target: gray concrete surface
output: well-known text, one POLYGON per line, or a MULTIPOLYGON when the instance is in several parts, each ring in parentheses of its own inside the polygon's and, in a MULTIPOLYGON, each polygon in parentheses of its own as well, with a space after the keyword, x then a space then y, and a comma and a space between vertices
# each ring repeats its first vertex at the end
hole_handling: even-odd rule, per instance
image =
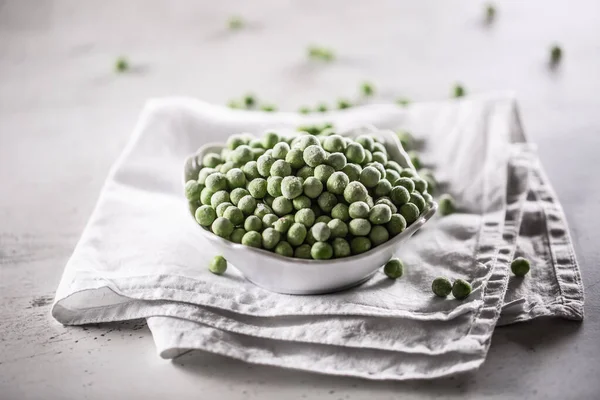
POLYGON ((478 1, 254 1, 250 2, 136 1, 0 1, 0 399, 210 398, 233 399, 297 399, 487 398, 593 399, 600 388, 600 272, 599 268, 600 185, 598 152, 600 148, 600 2, 590 0, 574 2, 514 1, 499 3, 496 23, 488 27, 482 23, 483 3, 478 1), (582 324, 561 320, 536 321, 496 330, 487 363, 475 374, 433 382, 386 383, 330 377, 257 366, 202 353, 189 354, 172 363, 158 358, 144 321, 85 328, 64 328, 50 318, 49 307, 62 270, 91 212, 107 172, 126 141, 146 97, 187 94, 220 104, 249 90, 287 110, 355 94, 362 79, 373 80, 381 90, 381 100, 401 95, 417 100, 444 99, 457 79, 471 92, 512 89, 519 95, 526 131, 539 145, 540 155, 566 211, 581 266, 586 293, 586 319, 582 324), (309 43, 332 46, 339 59, 328 66, 307 62, 305 55, 309 43), (555 40, 564 46, 564 63, 553 72, 547 68, 548 48, 555 40), (231 14, 240 14, 251 23, 247 29, 232 34, 224 27, 231 14), (116 56, 129 56, 134 69, 120 76, 112 71, 116 56))

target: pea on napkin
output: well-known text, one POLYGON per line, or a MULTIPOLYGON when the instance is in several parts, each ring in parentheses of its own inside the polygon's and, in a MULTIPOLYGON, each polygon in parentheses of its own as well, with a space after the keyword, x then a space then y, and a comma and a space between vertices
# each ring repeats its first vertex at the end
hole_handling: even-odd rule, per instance
POLYGON ((495 326, 543 316, 583 319, 583 289, 564 215, 534 152, 521 131, 514 99, 504 96, 486 96, 446 102, 416 104, 404 109, 393 105, 372 105, 316 117, 287 113, 266 113, 231 110, 188 99, 162 99, 149 101, 127 147, 111 171, 97 205, 64 272, 53 307, 53 316, 63 324, 85 324, 147 317, 159 354, 168 359, 193 349, 215 352, 250 362, 373 379, 432 378, 477 368, 485 359, 495 326), (394 282, 380 272, 356 289, 322 296, 294 296, 272 293, 248 283, 233 267, 220 277, 208 271, 208 265, 215 252, 203 240, 189 214, 181 180, 184 159, 206 142, 224 142, 230 134, 284 128, 328 121, 341 131, 369 124, 385 129, 407 129, 426 142, 422 158, 460 205, 460 213, 430 221, 398 254, 406 264, 404 276, 394 282), (431 281, 440 274, 472 283, 474 292, 464 301, 436 298, 431 291, 431 281), (531 272, 524 278, 511 277, 508 264, 519 254, 533 261, 531 272))

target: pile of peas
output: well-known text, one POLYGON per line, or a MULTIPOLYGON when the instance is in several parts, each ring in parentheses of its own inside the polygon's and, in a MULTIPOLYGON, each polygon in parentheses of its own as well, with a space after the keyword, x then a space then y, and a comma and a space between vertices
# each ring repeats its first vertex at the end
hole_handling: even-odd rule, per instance
POLYGON ((198 223, 215 234, 236 243, 268 250, 284 256, 320 260, 345 257, 366 252, 405 230, 427 208, 433 199, 428 192, 428 180, 420 177, 414 169, 404 168, 390 158, 384 146, 374 135, 362 135, 352 139, 340 136, 330 129, 321 132, 318 136, 304 133, 294 137, 284 137, 274 132, 268 132, 261 138, 245 135, 233 135, 227 140, 227 144, 220 154, 212 153, 204 155, 197 180, 189 180, 185 186, 185 193, 198 223))

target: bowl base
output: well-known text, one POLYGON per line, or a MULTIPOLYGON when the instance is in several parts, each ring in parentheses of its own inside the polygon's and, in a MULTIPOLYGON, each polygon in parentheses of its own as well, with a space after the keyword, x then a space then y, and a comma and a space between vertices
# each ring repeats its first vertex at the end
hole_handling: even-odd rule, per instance
POLYGON ((275 293, 294 295, 310 295, 329 294, 353 288, 362 284, 368 281, 377 271, 377 270, 363 278, 357 281, 341 286, 333 287, 324 289, 308 290, 299 290, 282 288, 274 287, 268 287, 255 282, 249 278, 244 275, 244 278, 251 283, 257 286, 275 293))

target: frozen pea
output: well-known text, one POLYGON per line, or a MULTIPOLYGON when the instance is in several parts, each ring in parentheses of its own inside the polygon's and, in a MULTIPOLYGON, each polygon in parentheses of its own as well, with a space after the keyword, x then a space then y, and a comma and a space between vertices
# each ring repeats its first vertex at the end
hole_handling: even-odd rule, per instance
POLYGON ((275 248, 275 253, 286 257, 292 257, 294 252, 292 247, 289 242, 284 241, 280 241, 275 248))
POLYGON ((359 236, 367 236, 371 230, 371 226, 370 222, 366 219, 360 218, 354 218, 349 223, 349 231, 352 235, 359 236))
POLYGON ((337 203, 338 201, 335 195, 331 193, 327 192, 323 192, 319 196, 317 200, 319 207, 325 212, 330 212, 337 203))
POLYGON ((273 213, 273 211, 270 206, 267 205, 262 203, 258 203, 254 212, 254 215, 262 219, 266 214, 273 213))
POLYGON ((415 151, 410 151, 406 153, 409 155, 412 165, 413 163, 414 168, 418 170, 419 169, 421 168, 421 164, 419 156, 417 152, 415 151))
POLYGON ((412 193, 415 189, 415 184, 413 180, 411 178, 407 177, 401 177, 394 182, 394 186, 401 186, 405 188, 410 193, 412 193))
POLYGON ((327 164, 329 165, 337 171, 341 171, 345 167, 347 162, 346 158, 343 153, 331 153, 327 158, 327 164))
POLYGON ((263 228, 267 228, 272 227, 272 226, 278 219, 278 217, 274 214, 267 214, 262 218, 262 222, 263 228))
POLYGON ((318 138, 312 135, 305 135, 300 137, 296 144, 298 149, 303 151, 310 146, 315 145, 319 146, 320 144, 318 138))
POLYGON ((242 211, 244 215, 249 215, 253 214, 257 206, 257 203, 254 197, 250 195, 246 195, 246 196, 239 200, 238 205, 237 207, 242 211))
POLYGON ((217 172, 210 175, 206 178, 205 184, 206 188, 210 189, 211 191, 216 192, 227 188, 227 180, 225 175, 219 172, 217 172))
POLYGON ((294 221, 284 217, 282 217, 273 223, 273 228, 277 231, 281 233, 286 233, 289 229, 293 223, 293 222, 294 221))
POLYGON ((314 176, 314 168, 307 166, 302 166, 298 171, 296 175, 301 178, 305 180, 309 178, 314 176))
POLYGON ((186 182, 185 187, 185 195, 187 199, 191 202, 196 202, 200 199, 200 195, 203 188, 203 186, 199 184, 196 180, 190 180, 186 182))
POLYGON ((207 177, 212 174, 218 172, 216 169, 212 168, 202 168, 199 172, 198 179, 198 183, 204 185, 207 177))
POLYGON ((407 225, 407 223, 405 219, 402 215, 395 213, 391 215, 391 217, 389 222, 386 225, 386 227, 391 236, 394 236, 404 231, 407 225))
POLYGON ((232 222, 233 226, 241 225, 244 221, 244 216, 242 212, 238 207, 234 206, 229 206, 224 212, 222 217, 226 218, 232 222))
POLYGON ((331 216, 335 219, 339 219, 343 221, 347 221, 350 218, 349 213, 349 206, 345 204, 341 203, 337 203, 333 208, 331 212, 331 216))
POLYGON ((391 192, 392 188, 392 186, 390 182, 386 179, 381 179, 377 184, 374 189, 374 192, 376 196, 386 196, 391 192))
POLYGON ((303 183, 302 179, 294 176, 287 176, 283 178, 281 185, 281 190, 283 197, 291 200, 299 196, 303 193, 303 183))
POLYGON ((379 225, 388 223, 390 221, 392 213, 390 207, 384 204, 379 204, 370 209, 369 216, 369 221, 373 224, 379 225))
POLYGON ((241 243, 242 239, 246 232, 246 230, 242 228, 237 228, 236 230, 235 228, 230 237, 230 240, 235 243, 241 243))
POLYGON ((311 258, 318 260, 331 259, 333 256, 333 247, 328 243, 318 241, 312 245, 311 250, 311 258))
POLYGON ((419 210, 419 212, 423 212, 423 211, 426 207, 426 203, 423 197, 417 192, 412 192, 410 198, 410 203, 415 204, 419 210))
POLYGON ((432 285, 432 290, 435 295, 439 297, 447 297, 452 291, 452 284, 447 278, 443 277, 438 277, 433 280, 432 285))
POLYGON ((225 210, 229 207, 234 205, 230 202, 222 202, 224 203, 220 203, 215 210, 216 210, 216 215, 219 217, 223 217, 225 210))
POLYGON ((366 155, 365 150, 361 144, 357 143, 349 143, 346 148, 344 153, 346 157, 348 162, 359 164, 363 163, 366 155))
POLYGON ((365 157, 361 165, 367 165, 371 163, 372 161, 372 154, 370 151, 366 150, 365 151, 365 157))
POLYGON ((311 259, 311 246, 307 244, 305 244, 298 246, 294 251, 294 257, 296 258, 307 259, 311 259))
POLYGON ((261 177, 261 176, 258 171, 257 162, 255 161, 250 161, 241 167, 242 172, 243 171, 247 181, 251 181, 254 179, 261 177))
POLYGON ((373 161, 376 162, 383 164, 383 165, 387 163, 387 155, 383 152, 376 152, 374 153, 373 154, 373 161))
POLYGON ((339 238, 335 238, 332 242, 332 246, 335 258, 340 258, 349 256, 351 253, 351 249, 349 243, 344 238, 338 237, 339 238))
POLYGON ((462 300, 467 298, 470 294, 472 290, 472 289, 471 285, 467 282, 461 279, 458 279, 453 283, 452 288, 452 293, 455 298, 459 300, 462 300))
POLYGON ((239 145, 231 154, 231 160, 236 163, 243 164, 253 160, 254 156, 251 148, 247 145, 239 145))
POLYGON ((210 261, 208 270, 214 274, 219 275, 224 274, 227 268, 227 262, 225 258, 221 256, 216 256, 210 261))
MULTIPOLYGON (((227 162, 221 165, 219 172, 220 172, 226 175, 226 178, 228 172, 236 168, 236 164, 230 161, 227 161, 227 162)), ((242 174, 244 178, 244 182, 246 178, 244 174, 242 174)), ((228 177, 228 181, 229 183, 229 179, 228 177)))
POLYGON ((520 257, 518 257, 513 260, 511 264, 511 270, 516 276, 521 277, 525 276, 530 270, 530 263, 527 259, 520 257))
POLYGON ((362 171, 360 175, 360 181, 365 187, 370 188, 374 188, 381 179, 381 175, 380 171, 376 168, 372 166, 366 166, 362 171))
POLYGON ((346 223, 341 220, 336 218, 337 219, 333 219, 327 223, 332 238, 343 238, 347 236, 348 234, 348 227, 346 223))
POLYGON ((358 165, 357 164, 349 163, 343 169, 342 167, 342 172, 344 172, 348 177, 350 182, 357 181, 360 179, 360 173, 362 172, 362 168, 358 165))
POLYGON ((258 216, 252 215, 248 217, 247 217, 245 221, 244 222, 244 229, 249 232, 251 231, 255 231, 259 232, 261 231, 263 226, 262 224, 262 220, 258 216))
POLYGON ((327 224, 323 222, 319 222, 317 223, 311 227, 311 231, 313 236, 317 241, 324 242, 328 240, 331 235, 331 231, 327 224))
POLYGON ((317 177, 310 177, 306 178, 303 184, 303 191, 306 196, 313 199, 318 197, 322 193, 323 189, 323 185, 321 181, 317 177))
POLYGON ((308 228, 312 226, 315 222, 316 217, 314 211, 309 208, 304 208, 302 209, 297 211, 295 215, 294 219, 296 223, 300 223, 307 227, 308 228))
POLYGON ((281 186, 281 185, 283 178, 278 176, 271 176, 267 178, 267 190, 268 194, 274 197, 278 197, 282 195, 281 186))
MULTIPOLYGON (((373 155, 373 157, 375 157, 375 154, 379 153, 380 154, 384 154, 384 157, 387 153, 387 151, 385 147, 382 143, 378 142, 374 142, 373 148, 371 151, 373 155)), ((382 164, 386 164, 387 162, 387 156, 384 163, 383 161, 382 164)), ((374 159, 374 161, 377 161, 375 158, 374 159)))
POLYGON ((365 200, 365 201, 370 208, 374 207, 374 201, 373 199, 369 194, 366 199, 365 200))
POLYGON ((345 189, 343 194, 346 201, 351 204, 352 203, 360 201, 364 201, 367 199, 368 193, 367 189, 362 183, 357 181, 352 181, 354 182, 349 182, 345 189))
POLYGON ((237 188, 241 188, 245 186, 246 182, 246 177, 242 170, 238 168, 231 168, 226 174, 227 185, 230 190, 237 188))
POLYGON ((439 210, 441 215, 444 216, 454 213, 456 210, 455 202, 452 196, 448 194, 443 194, 439 199, 438 203, 439 205, 439 210))
POLYGON ((308 209, 310 209, 311 203, 312 205, 311 200, 306 196, 302 195, 293 199, 292 202, 293 206, 295 210, 308 209))
POLYGON ((285 161, 289 163, 294 169, 298 169, 304 166, 305 165, 303 157, 303 153, 301 150, 297 149, 291 149, 287 154, 285 158, 285 161))
POLYGON ((311 209, 314 213, 316 218, 317 217, 322 216, 323 212, 319 206, 318 203, 314 203, 311 205, 311 209))
POLYGON ((327 157, 324 149, 317 145, 311 145, 306 148, 303 153, 303 158, 306 164, 312 167, 316 167, 324 163, 327 157))
POLYGON ((343 194, 345 189, 349 183, 348 177, 342 171, 337 171, 330 176, 327 181, 327 187, 328 191, 334 194, 343 194))
POLYGON ((409 202, 410 198, 410 194, 406 188, 402 186, 397 186, 393 187, 390 193, 390 198, 395 205, 400 206, 401 206, 409 202))
POLYGON ((292 171, 291 166, 290 164, 283 160, 276 160, 271 167, 270 174, 271 176, 275 176, 284 177, 291 175, 292 171))
POLYGON ((405 168, 400 172, 400 176, 409 178, 416 177, 417 175, 417 173, 411 168, 405 168))
POLYGON ((369 238, 371 241, 373 246, 377 246, 385 242, 389 239, 389 233, 385 227, 381 225, 377 225, 372 227, 371 231, 369 234, 369 238))
POLYGON ((354 219, 358 218, 362 218, 364 219, 368 218, 369 212, 369 207, 366 202, 360 201, 350 204, 348 209, 349 213, 349 216, 354 219))
POLYGON ((257 138, 252 138, 247 144, 252 148, 259 148, 264 150, 263 144, 261 139, 257 138))
POLYGON ((237 206, 239 201, 240 200, 245 196, 250 194, 247 189, 241 188, 237 188, 233 190, 232 190, 230 194, 230 200, 233 204, 237 206))
POLYGON ((304 241, 307 235, 307 229, 305 225, 297 222, 292 224, 287 233, 287 240, 292 246, 297 246, 301 245, 304 241))
POLYGON ((419 177, 414 177, 412 179, 415 185, 415 188, 418 192, 423 193, 427 190, 427 182, 423 179, 419 177))
POLYGON ((205 187, 206 188, 202 189, 200 197, 200 200, 203 205, 211 205, 211 199, 214 192, 209 189, 205 187))
POLYGON ((285 142, 278 142, 273 148, 272 157, 276 159, 282 160, 286 160, 285 159, 290 149, 289 145, 285 142))
POLYGON ((246 142, 244 138, 240 135, 232 135, 227 139, 226 143, 227 147, 231 150, 235 149, 241 145, 246 144, 246 142))
POLYGON ((431 204, 433 201, 433 197, 427 192, 426 192, 422 194, 422 195, 424 199, 427 204, 431 204))
POLYGON ((280 237, 280 232, 272 228, 266 228, 262 233, 262 246, 266 249, 272 249, 277 245, 280 240, 281 236, 280 237))
POLYGON ((326 183, 330 176, 335 172, 334 168, 330 166, 325 164, 322 164, 317 166, 314 170, 314 174, 315 178, 319 179, 321 182, 326 183))
POLYGON ((223 161, 219 155, 215 153, 211 153, 207 154, 203 157, 202 164, 206 167, 213 168, 222 163, 223 161))
POLYGON ((351 248, 352 254, 360 254, 366 252, 371 249, 371 241, 366 237, 356 237, 351 240, 351 248))
POLYGON ((399 210, 399 213, 403 216, 407 223, 407 225, 409 225, 416 221, 419 215, 419 210, 417 206, 412 203, 409 203, 402 205, 399 210))
POLYGON ((244 245, 257 248, 261 248, 262 244, 262 237, 260 233, 256 231, 248 231, 242 238, 241 244, 242 243, 244 245))
POLYGON ((263 198, 263 202, 269 206, 271 207, 274 199, 276 198, 268 194, 263 198))
POLYGON ((221 237, 228 239, 233 231, 234 226, 230 220, 224 217, 219 217, 214 220, 211 226, 212 232, 221 237))
POLYGON ((397 258, 392 258, 385 264, 384 268, 384 272, 386 276, 392 279, 396 279, 402 277, 403 273, 404 266, 401 260, 397 258))
POLYGON ((273 210, 278 216, 282 216, 291 213, 293 209, 293 205, 291 201, 283 196, 279 196, 274 199, 272 206, 273 210))
POLYGON ((226 160, 231 161, 230 159, 230 155, 232 152, 232 150, 228 148, 224 147, 225 148, 222 148, 220 155, 222 160, 226 160))
POLYGON ((277 133, 273 132, 267 132, 263 137, 262 139, 263 143, 263 147, 266 149, 272 149, 280 140, 279 136, 277 133))
POLYGON ((333 219, 327 215, 320 215, 320 216, 316 218, 315 223, 328 223, 333 219))
POLYGON ((397 213, 397 208, 393 203, 389 197, 383 196, 384 197, 380 197, 376 202, 375 205, 380 204, 384 204, 390 207, 392 214, 397 213))
POLYGON ((323 143, 323 148, 327 151, 332 152, 330 153, 342 152, 345 150, 346 144, 342 136, 334 134, 326 137, 323 143))
POLYGON ((382 179, 386 178, 386 173, 385 168, 382 163, 377 162, 373 162, 367 165, 368 166, 373 167, 377 169, 380 173, 381 177, 380 179, 382 179))
POLYGON ((195 218, 198 223, 202 226, 210 226, 214 222, 217 217, 215 210, 211 207, 207 205, 203 205, 197 209, 195 213, 195 218))
POLYGON ((395 183, 400 177, 399 173, 396 170, 388 168, 385 170, 386 174, 386 179, 391 183, 395 183))
POLYGON ((257 169, 260 175, 264 177, 269 177, 270 175, 270 171, 272 166, 276 160, 272 156, 268 155, 265 153, 258 158, 256 162, 257 164, 257 169))
POLYGON ((399 175, 403 168, 395 161, 393 160, 387 160, 389 161, 385 164, 386 168, 387 169, 391 169, 395 171, 396 171, 399 175))
POLYGON ((316 240, 312 235, 311 231, 309 230, 306 236, 305 241, 308 244, 312 246, 315 242, 316 244, 316 240))
POLYGON ((216 192, 211 196, 210 201, 210 205, 215 209, 216 209, 218 205, 224 202, 230 202, 230 198, 228 192, 224 190, 219 190, 221 191, 216 192))
POLYGON ((373 149, 374 142, 373 138, 369 135, 360 135, 354 140, 358 143, 366 150, 372 151, 373 149))
POLYGON ((248 185, 248 190, 251 196, 257 199, 263 199, 267 194, 267 189, 268 185, 266 180, 263 178, 254 178, 248 185))

